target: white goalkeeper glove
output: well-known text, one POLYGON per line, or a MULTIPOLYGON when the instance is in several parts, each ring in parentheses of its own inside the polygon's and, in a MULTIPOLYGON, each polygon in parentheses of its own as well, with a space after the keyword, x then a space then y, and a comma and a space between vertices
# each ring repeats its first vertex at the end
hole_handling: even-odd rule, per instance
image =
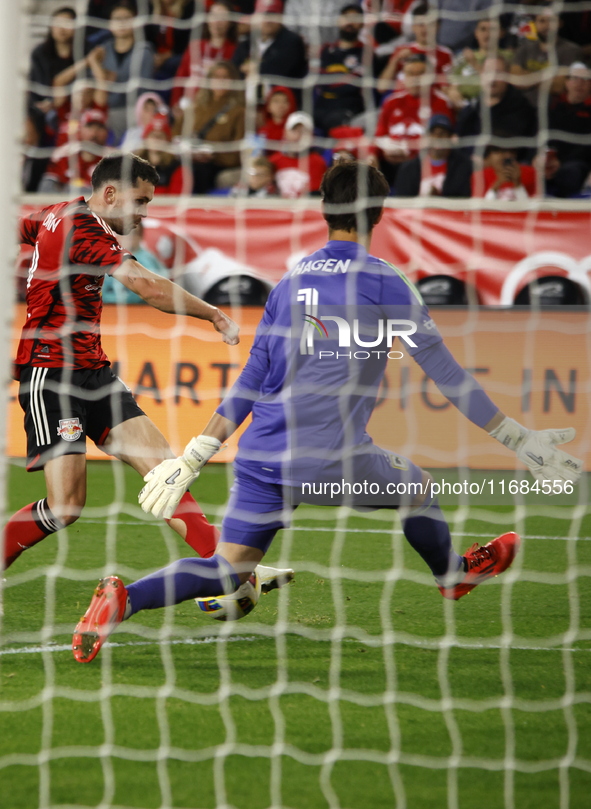
POLYGON ((559 429, 555 430, 551 429, 539 431, 529 430, 514 420, 506 417, 499 426, 489 433, 493 437, 509 449, 514 451, 519 459, 529 468, 534 478, 539 481, 557 481, 577 483, 582 473, 583 465, 582 461, 557 448, 556 445, 571 442, 577 433, 574 428, 559 429))
POLYGON ((194 481, 198 478, 201 469, 221 447, 221 443, 218 439, 201 435, 192 439, 187 445, 182 456, 178 458, 165 460, 149 472, 144 478, 146 484, 140 492, 138 497, 139 503, 144 511, 160 518, 171 519, 183 495, 194 481))

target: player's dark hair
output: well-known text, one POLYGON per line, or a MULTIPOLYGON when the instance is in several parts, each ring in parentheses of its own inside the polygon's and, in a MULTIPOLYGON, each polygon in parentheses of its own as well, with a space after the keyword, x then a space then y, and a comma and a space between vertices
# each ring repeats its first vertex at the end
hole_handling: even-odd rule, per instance
POLYGON ((344 161, 336 164, 327 170, 322 181, 320 191, 324 204, 323 216, 330 230, 356 231, 360 233, 369 232, 374 228, 381 216, 384 201, 390 192, 389 184, 380 170, 357 161, 344 161))
POLYGON ((159 179, 159 175, 156 169, 149 161, 130 153, 123 154, 119 153, 103 157, 93 171, 91 180, 93 192, 110 182, 125 182, 135 187, 140 179, 157 186, 159 179))

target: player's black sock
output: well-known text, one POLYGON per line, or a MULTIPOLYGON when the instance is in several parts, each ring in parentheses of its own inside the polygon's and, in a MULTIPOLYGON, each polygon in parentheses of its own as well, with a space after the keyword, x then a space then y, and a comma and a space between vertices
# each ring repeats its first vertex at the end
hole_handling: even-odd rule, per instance
POLYGON ((191 558, 182 559, 127 586, 131 607, 130 615, 144 609, 153 609, 179 603, 197 597, 211 597, 234 592, 240 584, 239 578, 230 563, 218 555, 207 559, 191 558))
POLYGON ((422 557, 436 577, 441 577, 450 572, 454 572, 459 569, 462 563, 462 557, 455 553, 452 547, 450 531, 448 525, 440 508, 436 497, 434 497, 420 507, 410 512, 409 516, 402 520, 402 525, 405 536, 411 545, 422 557))

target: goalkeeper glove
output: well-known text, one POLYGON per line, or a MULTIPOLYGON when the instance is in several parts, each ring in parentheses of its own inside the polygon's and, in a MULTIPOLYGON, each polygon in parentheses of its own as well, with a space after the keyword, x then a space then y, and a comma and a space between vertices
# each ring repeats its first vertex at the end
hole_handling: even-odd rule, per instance
POLYGON ((140 505, 145 512, 164 519, 171 519, 183 495, 194 481, 198 478, 201 469, 207 462, 221 447, 221 443, 218 439, 207 436, 201 435, 192 439, 187 445, 182 456, 175 459, 168 459, 162 462, 148 473, 144 478, 146 484, 140 492, 138 498, 140 505))
POLYGON ((509 449, 513 450, 517 456, 530 470, 535 479, 541 481, 558 481, 577 483, 581 476, 583 464, 581 460, 576 458, 557 448, 556 445, 571 442, 576 434, 575 428, 569 428, 557 430, 550 429, 539 431, 529 430, 514 420, 506 417, 499 426, 489 433, 493 437, 509 449))

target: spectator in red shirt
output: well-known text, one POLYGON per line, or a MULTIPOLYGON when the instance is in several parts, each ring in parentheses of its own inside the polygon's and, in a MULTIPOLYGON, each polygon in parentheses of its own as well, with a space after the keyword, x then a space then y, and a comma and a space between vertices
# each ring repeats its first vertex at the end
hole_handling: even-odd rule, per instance
POLYGON ((276 170, 275 181, 281 197, 288 198, 295 198, 308 194, 318 194, 323 176, 327 168, 326 163, 320 154, 310 149, 314 128, 312 116, 304 112, 299 111, 291 114, 285 123, 285 139, 290 145, 283 151, 273 153, 269 158, 276 170))
POLYGON ((40 193, 53 193, 75 189, 79 194, 91 188, 91 177, 94 169, 104 154, 108 135, 107 118, 104 112, 99 109, 88 109, 81 115, 80 120, 78 139, 69 141, 55 151, 46 171, 43 176, 38 189, 40 193))
POLYGON ((423 82, 427 67, 425 55, 417 53, 408 57, 404 64, 404 88, 388 96, 383 103, 375 133, 375 145, 371 162, 382 170, 390 184, 393 185, 398 167, 401 163, 416 156, 420 146, 420 139, 425 133, 430 119, 433 115, 440 114, 447 116, 453 125, 456 117, 452 105, 445 95, 436 86, 426 87, 423 82))
POLYGON ((183 54, 188 46, 190 37, 190 28, 178 24, 182 22, 189 22, 195 14, 195 0, 152 0, 151 5, 152 16, 160 20, 156 23, 151 23, 145 26, 145 34, 146 40, 152 43, 155 52, 154 59, 154 80, 165 80, 173 77, 178 68, 183 54))
POLYGON ((257 134, 267 142, 265 148, 273 150, 275 145, 268 141, 282 141, 284 138, 284 132, 285 124, 289 116, 298 109, 295 97, 290 88, 278 86, 271 89, 267 96, 263 113, 265 119, 263 125, 257 130, 257 134))
POLYGON ((412 30, 416 41, 407 44, 403 44, 396 48, 389 61, 379 77, 377 88, 379 92, 384 93, 396 88, 396 81, 400 76, 405 61, 413 54, 423 54, 426 58, 428 69, 433 76, 436 84, 447 84, 447 75, 452 66, 453 56, 451 50, 436 43, 437 27, 437 17, 436 12, 430 10, 427 2, 423 2, 412 9, 412 30))
POLYGON ((536 171, 532 166, 519 163, 517 159, 518 151, 503 144, 501 139, 487 147, 484 154, 484 165, 482 170, 472 173, 472 196, 488 199, 498 199, 512 201, 529 198, 536 195, 537 187, 536 171))
POLYGON ((164 194, 190 194, 192 189, 192 168, 183 168, 180 159, 174 154, 172 144, 172 133, 167 115, 157 114, 146 127, 143 134, 145 150, 138 152, 138 156, 147 160, 157 169, 159 176, 159 180, 154 189, 155 195, 164 194))
POLYGON ((218 61, 230 61, 236 48, 237 34, 237 24, 229 18, 234 9, 230 0, 216 0, 210 6, 200 39, 191 40, 181 59, 175 78, 175 83, 171 95, 171 106, 178 117, 178 110, 185 110, 200 88, 209 69, 218 61))

